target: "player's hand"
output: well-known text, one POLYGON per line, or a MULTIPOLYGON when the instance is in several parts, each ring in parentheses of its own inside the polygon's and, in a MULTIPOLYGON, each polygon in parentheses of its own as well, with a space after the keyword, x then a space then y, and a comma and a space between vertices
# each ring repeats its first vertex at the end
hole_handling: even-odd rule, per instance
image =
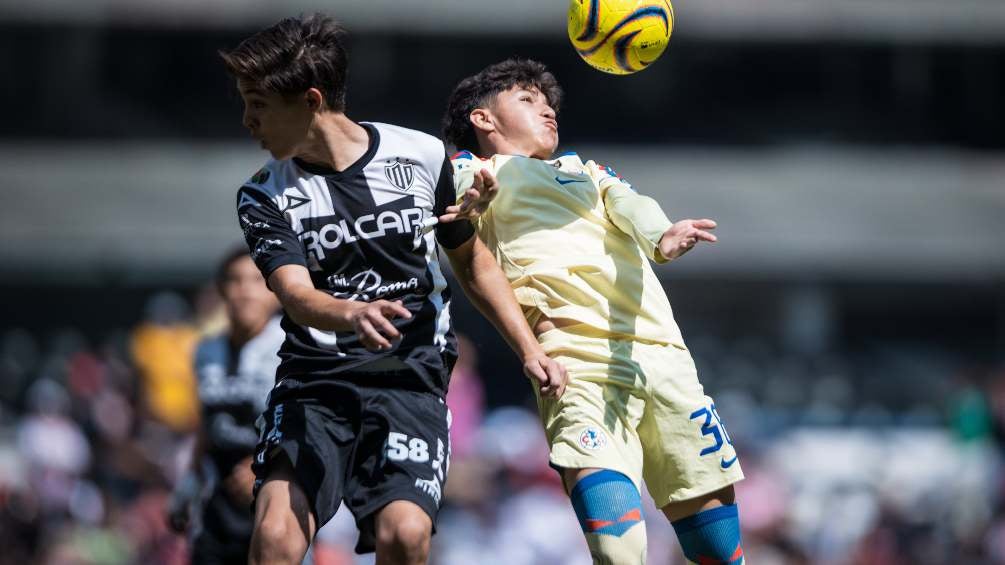
POLYGON ((378 300, 373 302, 363 303, 350 315, 354 330, 362 344, 370 351, 379 351, 391 348, 391 342, 401 337, 401 333, 394 326, 390 320, 397 318, 411 319, 412 313, 399 301, 378 300))
POLYGON ((463 219, 470 220, 476 219, 487 210, 491 202, 498 195, 498 183, 495 177, 486 169, 482 169, 474 174, 472 187, 465 192, 459 205, 447 206, 445 214, 439 216, 439 222, 444 223, 463 219))
POLYGON ((676 222, 663 234, 658 245, 659 251, 663 258, 670 260, 676 259, 691 249, 700 241, 712 243, 717 242, 717 237, 708 231, 713 229, 717 226, 716 222, 710 219, 684 219, 676 222))
POLYGON ((555 399, 560 398, 564 392, 568 381, 568 373, 564 366, 550 358, 542 352, 525 360, 523 367, 525 375, 538 385, 540 391, 543 396, 555 399))

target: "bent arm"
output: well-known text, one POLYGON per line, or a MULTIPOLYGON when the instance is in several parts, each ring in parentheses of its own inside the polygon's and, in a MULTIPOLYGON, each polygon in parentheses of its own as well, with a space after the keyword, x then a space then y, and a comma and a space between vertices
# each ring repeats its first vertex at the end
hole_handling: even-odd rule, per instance
POLYGON ((354 329, 352 314, 357 310, 366 306, 364 303, 335 298, 330 295, 315 288, 307 269, 299 265, 287 264, 276 269, 268 276, 268 285, 279 299, 286 313, 295 323, 325 331, 350 331, 354 329))
POLYGON ((660 252, 658 246, 663 235, 672 224, 660 206, 654 199, 639 194, 625 184, 613 183, 604 193, 604 201, 608 216, 619 229, 633 238, 649 258, 660 264, 668 261, 660 252))

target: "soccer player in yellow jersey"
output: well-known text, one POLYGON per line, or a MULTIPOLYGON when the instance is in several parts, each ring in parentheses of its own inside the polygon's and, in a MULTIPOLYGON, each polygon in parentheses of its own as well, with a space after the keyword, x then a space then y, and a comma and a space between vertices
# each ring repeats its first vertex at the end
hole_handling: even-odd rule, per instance
POLYGON ((699 564, 744 563, 733 485, 743 477, 732 443, 710 397, 704 393, 664 291, 649 263, 673 261, 701 242, 713 242, 715 222, 706 219, 671 222, 654 200, 642 195, 610 168, 571 153, 551 158, 558 144, 557 113, 563 93, 552 74, 539 62, 508 59, 461 81, 452 93, 444 121, 445 138, 462 151, 453 158, 457 194, 468 194, 475 176, 497 181, 495 199, 481 194, 480 205, 488 205, 476 223, 478 233, 503 268, 528 319, 545 351, 569 370, 570 382, 561 399, 538 397, 539 409, 550 445, 550 463, 561 472, 595 562, 625 565, 645 562, 646 544, 639 489, 644 480, 655 502, 672 523, 688 562, 699 564))

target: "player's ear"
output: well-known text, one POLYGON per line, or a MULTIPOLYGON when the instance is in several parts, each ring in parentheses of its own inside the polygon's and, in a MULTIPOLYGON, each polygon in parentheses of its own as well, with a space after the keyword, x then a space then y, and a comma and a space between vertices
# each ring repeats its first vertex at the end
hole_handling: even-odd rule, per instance
POLYGON ((320 91, 316 88, 312 87, 305 92, 305 97, 309 110, 316 112, 320 110, 324 104, 324 97, 320 91))
POLYGON ((494 131, 495 127, 491 112, 484 108, 475 108, 469 115, 469 119, 476 130, 486 133, 494 131))

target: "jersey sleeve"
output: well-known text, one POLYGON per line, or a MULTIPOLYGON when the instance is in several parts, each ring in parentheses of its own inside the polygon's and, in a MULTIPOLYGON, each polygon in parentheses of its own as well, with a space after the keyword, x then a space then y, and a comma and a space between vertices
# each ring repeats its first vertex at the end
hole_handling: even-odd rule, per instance
MULTIPOLYGON (((455 184, 454 171, 455 167, 448 156, 444 155, 444 159, 435 191, 434 215, 439 216, 445 213, 448 206, 454 205, 457 201, 457 190, 455 184)), ((437 224, 435 229, 438 242, 446 249, 454 249, 466 242, 475 234, 474 228, 469 220, 456 220, 458 221, 437 224)))
POLYGON ((648 257, 658 263, 667 262, 658 251, 658 245, 663 233, 673 224, 656 201, 635 191, 631 185, 610 168, 590 161, 587 165, 587 169, 599 188, 602 195, 607 216, 620 230, 631 236, 648 257))
POLYGON ((246 186, 239 190, 237 202, 238 217, 252 258, 267 281, 273 271, 284 265, 291 264, 307 266, 306 256, 299 239, 287 220, 280 211, 274 201, 258 190, 246 186))

